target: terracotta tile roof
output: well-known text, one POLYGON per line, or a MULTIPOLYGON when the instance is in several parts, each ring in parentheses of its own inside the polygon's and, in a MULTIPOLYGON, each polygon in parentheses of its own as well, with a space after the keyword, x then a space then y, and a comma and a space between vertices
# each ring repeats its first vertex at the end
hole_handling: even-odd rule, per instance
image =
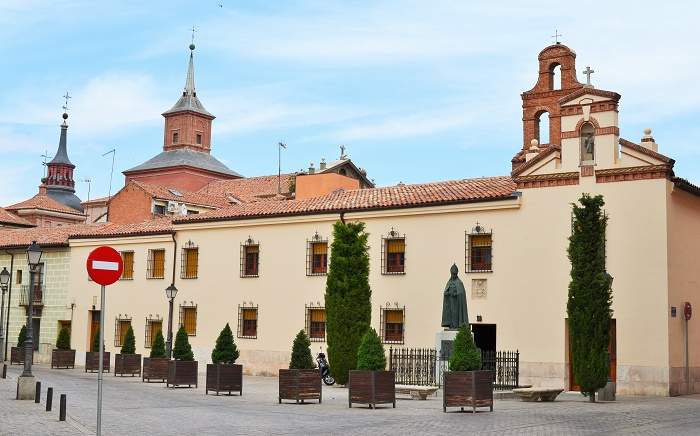
POLYGON ((158 218, 138 223, 119 224, 115 223, 107 223, 97 227, 86 228, 81 231, 72 233, 69 239, 80 239, 103 238, 126 236, 133 236, 150 235, 167 234, 172 232, 172 217, 158 217, 158 218))
POLYGON ((560 151, 561 147, 557 145, 551 145, 547 147, 540 150, 538 155, 521 165, 514 169, 511 173, 511 175, 515 176, 522 173, 527 169, 530 168, 543 160, 552 153, 556 151, 560 151))
POLYGON ((672 177, 671 180, 674 184, 674 185, 683 190, 690 193, 700 197, 700 187, 692 183, 686 179, 678 177, 672 177))
POLYGON ((90 199, 91 200, 81 202, 82 205, 106 205, 106 204, 111 197, 98 197, 100 198, 90 199))
POLYGON ((619 144, 633 149, 638 152, 671 165, 672 167, 675 163, 675 160, 664 155, 647 148, 635 143, 622 138, 619 139, 619 144))
POLYGON ((563 104, 577 98, 588 94, 608 98, 617 102, 621 99, 621 95, 615 92, 603 90, 595 88, 589 87, 583 87, 559 99, 559 104, 563 104))
POLYGON ((22 227, 32 227, 35 225, 25 219, 18 216, 12 213, 1 207, 0 208, 0 225, 6 225, 22 227))
POLYGON ((215 211, 175 219, 174 224, 183 223, 258 218, 276 216, 335 213, 356 211, 430 206, 495 200, 511 198, 517 186, 510 176, 495 177, 459 180, 430 183, 334 192, 328 195, 301 200, 277 201, 266 201, 235 205, 215 211))
POLYGON ((130 181, 134 184, 138 186, 154 198, 165 200, 175 201, 188 204, 215 208, 222 207, 229 205, 229 201, 223 196, 209 195, 199 192, 186 191, 162 185, 157 185, 149 184, 139 181, 130 181), (182 194, 177 195, 176 193, 182 194))
POLYGON ((274 175, 217 181, 213 182, 199 190, 197 193, 201 194, 217 196, 226 199, 231 196, 240 201, 245 203, 259 201, 275 197, 278 199, 284 199, 290 194, 289 189, 290 179, 294 177, 294 174, 282 174, 280 180, 281 190, 282 196, 278 196, 278 176, 274 175))
POLYGON ((80 216, 84 216, 82 213, 57 201, 45 194, 39 193, 33 197, 22 202, 6 207, 7 210, 36 209, 58 212, 80 216))
POLYGON ((69 237, 74 234, 82 232, 92 231, 102 225, 99 224, 74 224, 55 227, 38 227, 23 229, 16 229, 0 230, 0 247, 5 249, 12 248, 25 248, 34 240, 43 247, 54 247, 67 246, 69 237))

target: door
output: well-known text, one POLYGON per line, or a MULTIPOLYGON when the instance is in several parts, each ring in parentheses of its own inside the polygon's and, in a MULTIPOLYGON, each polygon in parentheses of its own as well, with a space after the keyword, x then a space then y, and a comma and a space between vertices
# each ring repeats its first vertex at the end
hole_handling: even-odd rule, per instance
POLYGON ((88 337, 89 341, 87 345, 87 350, 91 352, 92 346, 94 342, 94 338, 97 333, 99 329, 100 323, 100 311, 98 310, 89 311, 90 315, 89 333, 88 337))
MULTIPOLYGON (((617 359, 616 352, 617 345, 616 336, 616 320, 612 318, 609 331, 610 336, 608 348, 609 358, 609 372, 608 376, 611 381, 616 382, 617 359)), ((571 347, 569 338, 568 323, 566 323, 567 351, 567 361, 569 384, 569 390, 574 391, 580 391, 580 386, 575 382, 573 374, 573 368, 571 354, 571 347)))
POLYGON ((479 323, 471 325, 476 347, 483 351, 496 352, 496 324, 483 324, 479 323))

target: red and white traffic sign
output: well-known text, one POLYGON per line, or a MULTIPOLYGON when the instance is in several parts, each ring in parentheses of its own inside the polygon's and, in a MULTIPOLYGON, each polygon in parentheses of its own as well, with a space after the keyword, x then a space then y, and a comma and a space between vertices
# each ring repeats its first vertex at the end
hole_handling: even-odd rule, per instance
POLYGON ((88 274, 91 279, 98 284, 106 286, 114 283, 120 279, 123 269, 123 262, 120 253, 111 247, 107 246, 101 246, 92 251, 88 256, 86 265, 88 274))
POLYGON ((684 316, 686 321, 688 321, 691 319, 692 315, 692 306, 690 302, 685 302, 684 305, 684 316))

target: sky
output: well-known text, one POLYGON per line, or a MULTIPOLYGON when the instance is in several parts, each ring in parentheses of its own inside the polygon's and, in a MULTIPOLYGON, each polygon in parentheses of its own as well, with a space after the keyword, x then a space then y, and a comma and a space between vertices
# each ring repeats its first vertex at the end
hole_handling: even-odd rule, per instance
POLYGON ((698 53, 700 4, 695 2, 593 1, 580 2, 498 1, 355 1, 311 0, 263 1, 237 0, 160 1, 0 0, 0 157, 0 207, 34 196, 44 171, 42 154, 52 157, 57 149, 64 93, 69 92, 69 155, 74 164, 77 194, 84 199, 108 195, 112 159, 102 154, 116 148, 112 194, 124 185, 122 171, 142 163, 162 151, 163 113, 177 101, 184 85, 192 26, 195 30, 195 78, 198 97, 214 116, 212 153, 232 169, 246 176, 277 174, 277 142, 289 145, 282 155, 282 171, 294 171, 339 157, 339 144, 346 145, 348 154, 379 186, 509 174, 511 157, 522 147, 521 92, 531 89, 537 78, 537 53, 551 43, 556 28, 563 43, 576 51, 579 82, 586 65, 596 70, 591 79, 596 88, 619 92, 621 136, 638 143, 645 127, 651 127, 660 151, 676 160, 675 174, 700 184, 700 57, 698 53))

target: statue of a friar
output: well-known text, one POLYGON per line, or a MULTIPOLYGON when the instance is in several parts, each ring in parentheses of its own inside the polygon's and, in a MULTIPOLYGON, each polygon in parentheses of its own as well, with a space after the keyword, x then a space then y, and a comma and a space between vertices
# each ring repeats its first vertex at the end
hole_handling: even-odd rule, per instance
POLYGON ((458 276, 458 267, 454 263, 450 270, 451 276, 445 287, 443 298, 442 322, 441 326, 450 329, 457 329, 463 325, 469 325, 466 296, 466 292, 463 283, 458 276))

